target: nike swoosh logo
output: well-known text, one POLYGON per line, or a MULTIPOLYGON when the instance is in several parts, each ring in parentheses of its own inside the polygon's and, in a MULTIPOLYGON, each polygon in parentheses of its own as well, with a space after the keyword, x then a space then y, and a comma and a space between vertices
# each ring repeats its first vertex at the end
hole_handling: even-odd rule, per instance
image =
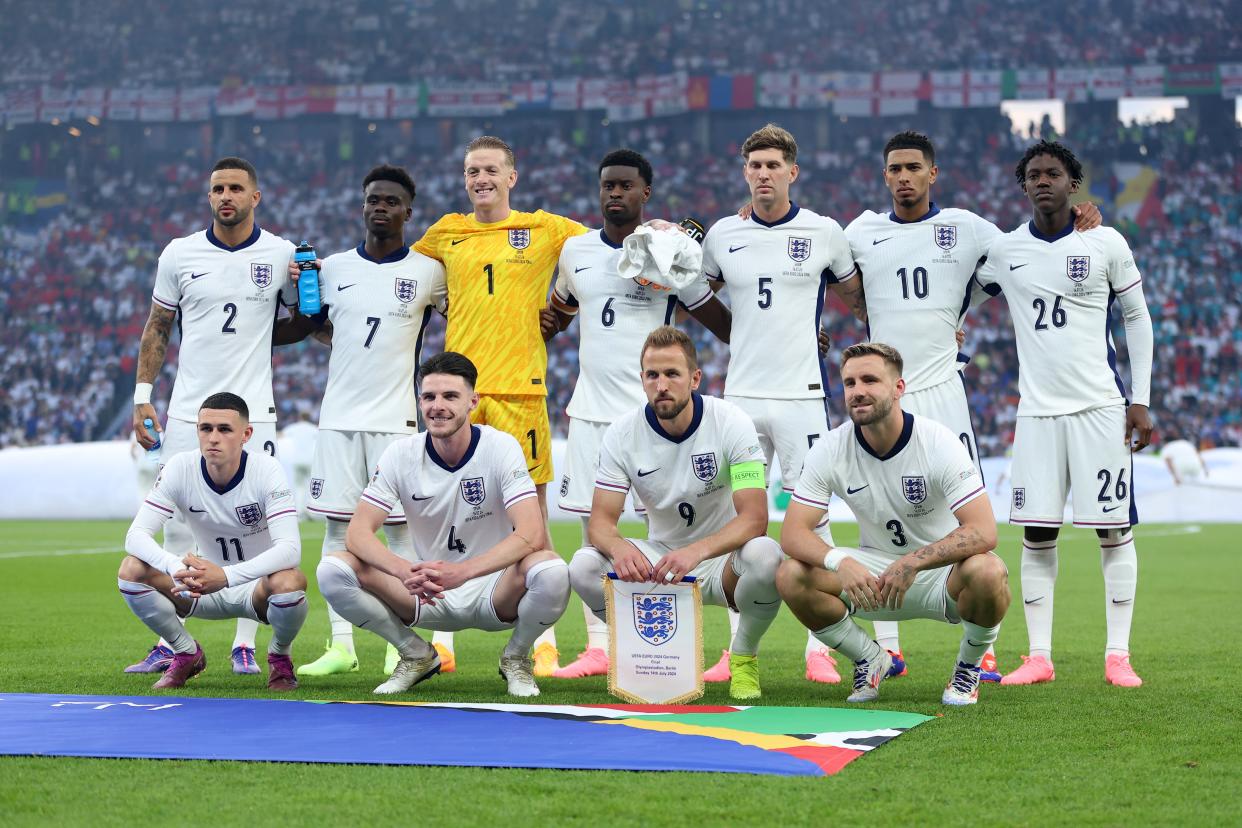
POLYGON ((983 647, 988 645, 986 643, 978 642, 972 641, 974 640, 967 639, 968 645, 974 647, 983 647))
POLYGON ((349 285, 338 285, 337 288, 338 292, 339 292, 352 287, 356 285, 356 283, 353 283, 349 285))
POLYGON ((660 469, 659 468, 647 471, 638 470, 638 477, 644 477, 654 473, 660 469))
POLYGON ((872 241, 873 246, 880 244, 887 241, 893 237, 885 237, 887 238, 872 241))
POLYGON ((1037 597, 1039 598, 1028 600, 1024 599, 1024 604, 1028 605, 1037 603, 1043 600, 1044 596, 1037 597))
POLYGON ((581 267, 576 267, 574 271, 575 274, 591 268, 593 266, 585 266, 581 267))
POLYGON ((191 280, 199 278, 203 276, 209 275, 209 272, 205 272, 201 273, 192 273, 190 277, 191 280))
POLYGON ((1015 270, 1026 266, 1029 263, 1024 263, 1017 265, 1009 265, 1009 269, 1011 272, 1015 270))
POLYGON ((416 502, 428 500, 432 498, 432 496, 419 497, 417 496, 411 495, 411 500, 416 502))
POLYGON ((1112 603, 1115 605, 1122 605, 1132 603, 1133 599, 1129 599, 1123 600, 1112 599, 1112 603))
POLYGON ((543 463, 542 462, 532 466, 528 466, 528 473, 532 473, 536 470, 542 467, 543 463))
POLYGON ((861 491, 864 489, 869 487, 869 483, 861 487, 853 488, 847 487, 847 494, 851 495, 861 491))
POLYGON ((190 506, 189 511, 192 513, 205 513, 206 509, 196 509, 190 506))
POLYGON ((747 245, 743 245, 735 247, 730 246, 728 250, 729 254, 730 253, 736 252, 749 246, 747 245))
POLYGON ((1101 512, 1107 513, 1123 507, 1120 504, 1109 507, 1103 507, 1101 512))
POLYGON ((451 241, 451 246, 455 246, 469 239, 457 239, 451 241))
POLYGON ((771 601, 765 602, 757 601, 753 601, 754 604, 762 606, 766 605, 770 605, 774 604, 779 603, 780 599, 778 599, 771 601))

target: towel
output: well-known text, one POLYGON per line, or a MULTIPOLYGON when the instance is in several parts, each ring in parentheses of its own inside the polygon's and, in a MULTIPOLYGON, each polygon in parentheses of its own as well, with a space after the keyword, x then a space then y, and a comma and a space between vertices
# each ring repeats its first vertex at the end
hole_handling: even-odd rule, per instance
POLYGON ((689 286, 702 275, 702 247, 674 225, 661 222, 664 226, 659 229, 648 224, 641 225, 624 241, 622 256, 617 270, 623 278, 632 279, 639 283, 669 290, 679 290, 689 286))

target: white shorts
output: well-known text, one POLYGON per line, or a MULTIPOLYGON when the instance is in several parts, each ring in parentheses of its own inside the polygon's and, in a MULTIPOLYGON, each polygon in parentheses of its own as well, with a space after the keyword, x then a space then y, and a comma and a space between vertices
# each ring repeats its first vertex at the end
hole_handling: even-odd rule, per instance
POLYGON ((259 583, 258 579, 224 589, 195 599, 187 616, 210 620, 217 620, 237 618, 247 618, 258 622, 259 618, 253 604, 253 594, 259 583))
POLYGON ((492 600, 494 590, 505 570, 501 570, 469 581, 454 589, 448 591, 432 606, 417 604, 418 615, 410 626, 438 631, 452 632, 467 629, 494 631, 513 628, 517 620, 505 622, 498 618, 492 600))
POLYGON ((1013 450, 1010 524, 1058 527, 1062 525, 1067 494, 1072 495, 1073 525, 1102 529, 1121 528, 1138 524, 1138 517, 1132 491, 1132 456, 1124 442, 1125 410, 1124 405, 1110 405, 1073 414, 1049 417, 1017 416, 1013 450))
MULTIPOLYGON (((400 433, 347 431, 319 429, 308 488, 309 499, 307 507, 309 512, 329 519, 347 521, 352 517, 364 489, 368 484, 380 457, 388 446, 408 435, 400 433)), ((385 523, 405 523, 403 507, 398 503, 385 523)))
POLYGON ((770 474, 774 454, 779 459, 782 489, 787 492, 793 492, 799 479, 806 455, 813 444, 830 430, 825 398, 774 400, 727 395, 725 399, 741 408, 753 420, 770 474))
MULTIPOLYGON (((171 418, 167 419, 161 441, 161 469, 172 456, 187 451, 196 451, 200 448, 197 436, 197 423, 171 418)), ((244 447, 247 452, 266 451, 271 457, 276 457, 277 437, 276 422, 251 423, 253 434, 244 447)))
MULTIPOLYGON (((903 599, 902 606, 895 610, 855 611, 850 598, 846 593, 840 596, 856 617, 877 621, 897 621, 915 619, 929 619, 954 624, 960 623, 961 619, 957 612, 956 603, 948 596, 947 583, 953 566, 945 566, 919 572, 903 599)), ((877 576, 884 572, 896 557, 867 548, 850 552, 850 557, 864 565, 871 574, 877 576)))
POLYGON ((903 411, 928 418, 949 428, 958 436, 982 476, 982 471, 979 460, 974 428, 971 420, 964 379, 959 371, 956 376, 944 382, 928 388, 905 393, 899 402, 903 411))
MULTIPOLYGON (((569 421, 564 468, 559 491, 559 505, 564 510, 585 516, 590 514, 600 451, 608 423, 580 419, 571 417, 569 421)), ((629 496, 636 512, 643 514, 645 509, 632 489, 629 496)))

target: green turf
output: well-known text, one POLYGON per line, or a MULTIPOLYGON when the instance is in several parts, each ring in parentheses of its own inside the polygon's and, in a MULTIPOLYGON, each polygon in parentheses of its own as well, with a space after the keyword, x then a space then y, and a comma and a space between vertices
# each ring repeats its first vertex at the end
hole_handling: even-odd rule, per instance
MULTIPOLYGON (((1137 530, 1142 565, 1132 646, 1145 686, 1134 691, 1108 687, 1102 678, 1103 606, 1097 546, 1090 532, 1065 530, 1057 594, 1056 683, 1026 688, 985 687, 975 708, 945 711, 938 701, 956 652, 959 629, 922 621, 902 625, 910 676, 883 684, 879 707, 941 716, 849 766, 838 777, 799 779, 711 774, 662 774, 0 757, 0 824, 239 824, 272 817, 296 823, 429 821, 450 824, 559 824, 567 821, 675 825, 698 819, 724 825, 809 823, 835 814, 853 824, 1239 824, 1242 812, 1238 670, 1240 569, 1234 527, 1142 527, 1137 530)), ((114 588, 123 523, 0 523, 0 692, 146 694, 153 677, 123 675, 120 668, 143 655, 152 638, 129 613, 114 588)), ((801 678, 804 633, 785 609, 763 643, 763 703, 778 705, 842 705, 846 688, 813 686, 801 678)), ((462 633, 458 638, 459 672, 418 686, 417 697, 464 701, 508 701, 493 666, 506 634, 462 633)), ((187 695, 265 697, 263 676, 233 676, 227 668, 232 622, 190 622, 212 665, 185 690, 187 695)), ((360 673, 302 681, 302 698, 364 699, 381 679, 382 641, 359 633, 360 673)), ((604 678, 575 681, 541 680, 541 703, 575 703, 607 700, 604 678)), ((1003 670, 1015 668, 1027 642, 1019 597, 997 643, 1003 670)), ((294 649, 295 663, 315 658, 328 631, 324 605, 316 592, 307 626, 294 649)), ((571 659, 585 642, 577 600, 557 628, 563 660, 571 659)), ((723 609, 705 610, 709 665, 725 644, 727 629, 723 609)), ((322 535, 319 524, 304 524, 305 569, 312 576, 322 535)), ((1002 551, 1017 584, 1017 533, 1002 526, 1002 551)), ((555 529, 559 551, 568 554, 577 545, 576 525, 555 529)), ((702 703, 727 703, 727 687, 710 684, 702 703)), ((296 738, 296 734, 238 733, 239 740, 296 738)), ((851 543, 857 529, 845 524, 835 528, 839 543, 851 543)))

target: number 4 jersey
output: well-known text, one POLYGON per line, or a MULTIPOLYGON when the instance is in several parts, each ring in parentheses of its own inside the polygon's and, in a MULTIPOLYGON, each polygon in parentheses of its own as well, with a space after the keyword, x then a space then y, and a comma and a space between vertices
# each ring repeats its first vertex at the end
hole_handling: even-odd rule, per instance
POLYGON ((223 391, 233 392, 246 400, 251 422, 275 422, 276 414, 272 388, 272 334, 279 303, 289 306, 296 304, 296 291, 288 278, 287 266, 295 250, 294 244, 255 226, 250 237, 234 248, 221 243, 211 228, 170 242, 160 256, 152 299, 163 308, 177 311, 181 338, 176 377, 168 410, 169 417, 195 423, 199 405, 209 395, 223 391))
POLYGON ((488 426, 473 425, 469 448, 458 463, 450 466, 437 454, 429 434, 424 432, 399 439, 383 452, 372 480, 362 494, 363 501, 390 513, 401 504, 411 529, 417 557, 421 560, 443 560, 454 562, 481 555, 509 536, 514 529, 506 510, 518 502, 537 495, 521 448, 512 436, 488 426))

